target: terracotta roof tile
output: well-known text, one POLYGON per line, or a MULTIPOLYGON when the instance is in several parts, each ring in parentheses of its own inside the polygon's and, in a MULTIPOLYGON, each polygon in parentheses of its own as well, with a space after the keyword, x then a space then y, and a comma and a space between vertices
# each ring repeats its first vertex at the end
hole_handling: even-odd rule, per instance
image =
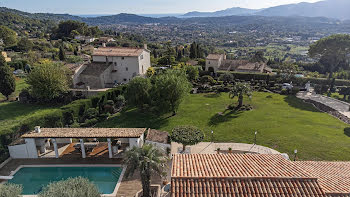
POLYGON ((312 176, 318 178, 318 182, 325 192, 327 194, 331 196, 350 196, 350 162, 335 162, 313 161, 296 161, 295 164, 306 171, 312 176))
POLYGON ((140 56, 144 50, 145 49, 139 48, 126 48, 108 47, 101 47, 99 48, 94 50, 93 55, 94 56, 105 56, 122 57, 127 57, 136 56, 140 56))
POLYGON ((173 159, 172 172, 172 177, 285 177, 308 178, 312 177, 307 173, 296 166, 291 161, 284 159, 281 155, 263 154, 176 154, 173 159))
POLYGON ((147 130, 144 128, 41 128, 41 132, 39 133, 38 133, 34 131, 28 133, 21 136, 23 138, 103 138, 107 137, 116 138, 138 138, 147 130))
POLYGON ((209 54, 206 59, 213 60, 217 60, 224 56, 223 54, 209 54))
POLYGON ((309 174, 290 161, 285 159, 280 155, 246 154, 177 154, 173 156, 171 184, 171 192, 173 197, 201 196, 212 197, 216 196, 239 197, 281 197, 292 197, 296 196, 301 197, 325 197, 325 194, 319 185, 316 178, 312 178, 309 174))
POLYGON ((303 197, 325 197, 325 195, 315 179, 300 179, 278 178, 212 178, 208 179, 204 178, 172 178, 171 183, 171 189, 172 197, 184 197, 201 196, 212 197, 216 196, 239 197, 283 197, 290 197, 294 196, 303 197))

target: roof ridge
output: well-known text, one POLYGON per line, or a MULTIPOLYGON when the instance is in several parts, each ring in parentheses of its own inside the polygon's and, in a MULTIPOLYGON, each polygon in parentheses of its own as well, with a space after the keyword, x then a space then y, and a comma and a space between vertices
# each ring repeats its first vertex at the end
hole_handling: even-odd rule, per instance
POLYGON ((311 177, 210 177, 207 176, 203 177, 170 177, 173 179, 277 179, 283 179, 300 180, 312 180, 317 181, 318 179, 319 178, 311 177))

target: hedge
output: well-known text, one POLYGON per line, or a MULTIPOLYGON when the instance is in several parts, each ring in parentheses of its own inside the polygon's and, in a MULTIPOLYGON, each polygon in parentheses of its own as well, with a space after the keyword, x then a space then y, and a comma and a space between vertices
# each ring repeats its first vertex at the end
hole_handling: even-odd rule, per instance
POLYGON ((73 101, 73 102, 58 109, 54 109, 46 113, 43 113, 38 115, 30 116, 15 126, 11 128, 6 128, 0 132, 0 163, 8 158, 7 146, 23 134, 29 131, 34 129, 35 126, 40 126, 45 128, 56 127, 64 127, 73 123, 72 120, 77 119, 82 116, 83 116, 86 110, 93 107, 92 103, 95 101, 98 103, 102 102, 102 103, 106 102, 106 98, 116 101, 118 96, 123 93, 124 88, 122 86, 109 90, 91 98, 73 101))
MULTIPOLYGON (((219 76, 225 73, 229 73, 233 75, 234 79, 245 80, 245 81, 256 80, 264 80, 268 82, 269 81, 276 81, 276 79, 281 78, 279 77, 281 76, 262 73, 247 73, 228 71, 219 71, 218 74, 219 76)), ((304 84, 308 82, 309 81, 313 84, 328 85, 332 82, 326 78, 298 78, 294 77, 290 80, 294 83, 300 83, 304 84)), ((335 86, 350 86, 350 80, 346 80, 336 79, 335 84, 335 86)))

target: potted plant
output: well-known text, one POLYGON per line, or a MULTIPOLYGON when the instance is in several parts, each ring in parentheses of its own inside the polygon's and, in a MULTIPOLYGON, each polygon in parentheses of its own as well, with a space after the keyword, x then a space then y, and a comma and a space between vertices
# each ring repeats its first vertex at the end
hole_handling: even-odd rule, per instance
POLYGON ((220 154, 220 150, 222 149, 218 148, 217 148, 216 152, 217 150, 217 154, 220 154))
POLYGON ((228 149, 228 153, 231 154, 232 152, 232 148, 230 146, 228 149))

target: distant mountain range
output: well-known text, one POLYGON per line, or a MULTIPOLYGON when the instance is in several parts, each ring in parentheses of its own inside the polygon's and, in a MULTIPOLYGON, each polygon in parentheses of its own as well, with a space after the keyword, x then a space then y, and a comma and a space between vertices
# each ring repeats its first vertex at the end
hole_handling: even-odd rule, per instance
POLYGON ((264 9, 256 10, 252 9, 248 9, 236 7, 224 10, 213 12, 190 12, 182 16, 184 17, 216 17, 236 15, 244 16, 249 15, 272 16, 294 16, 317 17, 323 17, 339 19, 344 20, 350 20, 350 0, 325 0, 314 3, 306 3, 290 4, 272 7, 264 9))

